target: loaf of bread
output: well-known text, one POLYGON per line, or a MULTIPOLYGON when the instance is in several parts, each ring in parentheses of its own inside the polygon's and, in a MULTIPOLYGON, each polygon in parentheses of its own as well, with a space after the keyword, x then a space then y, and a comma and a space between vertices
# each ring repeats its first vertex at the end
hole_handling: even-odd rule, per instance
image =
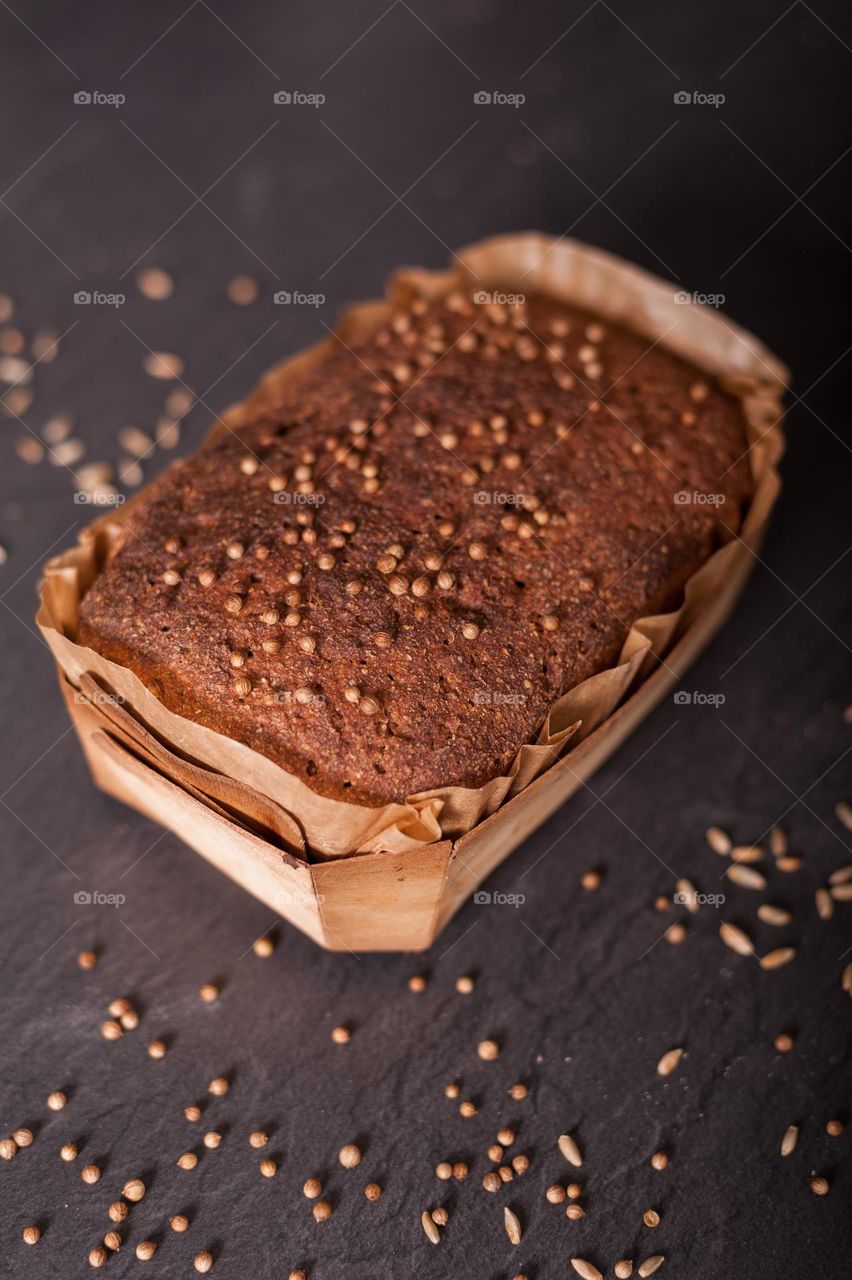
POLYGON ((255 748, 325 796, 376 806, 444 785, 477 786, 506 772, 522 744, 534 740, 554 700, 587 677, 613 664, 635 619, 677 606, 686 579, 738 528, 752 489, 746 428, 738 400, 659 344, 540 295, 510 305, 456 292, 434 299, 415 296, 355 341, 334 340, 324 357, 282 390, 256 398, 237 426, 166 472, 130 511, 108 561, 81 604, 79 642, 134 671, 169 709, 255 748))

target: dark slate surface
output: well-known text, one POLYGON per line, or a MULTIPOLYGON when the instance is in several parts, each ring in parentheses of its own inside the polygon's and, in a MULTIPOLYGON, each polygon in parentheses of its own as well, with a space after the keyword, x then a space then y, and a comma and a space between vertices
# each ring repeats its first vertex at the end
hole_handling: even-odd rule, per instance
MULTIPOLYGON (((145 345, 184 353, 187 381, 214 411, 240 396, 268 364, 320 335, 344 303, 373 294, 398 263, 444 264, 449 248, 496 230, 538 227, 598 242, 702 294, 725 294, 727 312, 762 335, 795 369, 784 500, 737 616, 687 678, 686 690, 725 695, 724 706, 663 704, 611 761, 494 876, 488 888, 525 896, 522 907, 467 905, 426 957, 327 955, 286 925, 271 960, 245 953, 272 917, 172 837, 94 791, 57 695, 50 661, 31 625, 38 565, 88 518, 63 467, 27 467, 14 452, 24 424, 3 424, 1 525, 4 658, 2 1001, 0 1128, 31 1124, 37 1141, 0 1169, 0 1274, 27 1280, 81 1277, 125 1177, 140 1173, 151 1185, 107 1274, 136 1275, 135 1241, 160 1239, 151 1275, 188 1276, 196 1249, 212 1248, 217 1280, 284 1277, 298 1264, 315 1280, 563 1278, 576 1254, 611 1272, 616 1259, 666 1253, 665 1280, 838 1280, 850 1271, 850 1137, 827 1138, 825 1120, 848 1112, 850 999, 839 988, 852 906, 820 923, 812 892, 850 853, 832 807, 848 790, 850 680, 848 368, 849 229, 844 198, 852 22, 841 3, 596 4, 397 3, 89 4, 0 5, 3 229, 0 287, 16 296, 21 327, 69 329, 59 361, 39 371, 26 427, 37 431, 53 411, 73 409, 92 458, 117 457, 116 428, 155 421, 163 394, 140 370, 145 345), (788 930, 755 924, 756 895, 720 882, 723 865, 701 836, 712 821, 751 841, 780 819, 807 863, 798 875, 771 873, 768 897, 795 910, 788 930), (728 901, 690 918, 687 942, 672 948, 653 902, 680 874, 728 901), (200 1141, 180 1113, 221 1072, 234 1077, 229 1097, 209 1104, 203 1124, 224 1123, 226 1140, 188 1174, 174 1160, 200 1141), (568 1128, 584 1148, 585 1221, 573 1225, 542 1193, 568 1171, 553 1143, 568 1128), (509 1121, 533 1167, 497 1197, 481 1190, 487 1142, 509 1121), (797 961, 772 975, 721 947, 721 917, 753 927, 761 949, 793 941, 797 961), (97 1034, 106 1001, 122 993, 138 1002, 143 1027, 112 1045, 97 1034), (170 303, 145 302, 132 287, 134 261, 169 267, 179 284, 170 303), (263 282, 264 301, 244 311, 224 300, 226 279, 248 269, 263 282), (308 1175, 325 1175, 335 1216, 317 1228, 299 1186, 308 1175), (245 1134, 268 1125, 281 1173, 264 1181, 245 1134), (451 1215, 437 1250, 418 1225, 422 1208, 441 1204, 451 1215), (471 1162, 465 1185, 437 1183, 431 1168, 447 1155, 471 1162), (481 1109, 463 1121, 441 1090, 456 1076, 481 1109), (74 306, 75 289, 127 293, 122 308, 74 306), (324 293, 321 308, 274 306, 275 289, 324 293), (75 906, 79 889, 126 895, 121 908, 75 906), (660 1053, 680 1044, 687 1056, 668 1082, 654 1075, 660 1053), (515 1250, 502 1232, 502 1204, 513 1205, 526 1230, 515 1250), (521 107, 474 105, 479 90, 526 94, 521 107), (323 107, 273 104, 280 90, 326 94, 323 107), (365 1149, 359 1170, 342 1171, 334 1153, 352 1139, 365 1149), (125 94, 122 106, 74 105, 78 91, 125 94), (474 1046, 486 1034, 505 1046, 496 1064, 479 1063, 474 1046), (224 983, 220 1003, 204 1008, 193 993, 211 977, 224 983), (724 105, 674 103, 675 92, 725 93, 724 105), (89 944, 103 951, 94 973, 79 973, 73 957, 89 944), (598 893, 581 893, 578 877, 592 865, 605 871, 598 893), (148 1061, 144 1045, 157 1034, 171 1042, 165 1062, 148 1061), (184 1209, 193 1223, 182 1238, 166 1230, 166 1215, 184 1209), (802 1126, 793 1157, 777 1154, 788 1123, 802 1126), (43 1100, 56 1087, 69 1091, 67 1110, 53 1116, 43 1100), (797 1035, 793 1053, 776 1054, 772 1037, 786 1027, 797 1035), (347 1020, 355 1031, 348 1047, 331 1045, 329 1030, 347 1020), (71 1138, 82 1147, 76 1166, 61 1163, 57 1148, 71 1138), (368 1206, 361 1189, 373 1177, 386 1187, 382 1202, 368 1206), (519 1077, 530 1083, 528 1100, 512 1104, 505 1089, 519 1077), (667 1172, 651 1171, 648 1157, 662 1145, 672 1154, 667 1172), (97 1187, 79 1181, 85 1158, 104 1168, 97 1187), (34 1250, 19 1240, 29 1220, 45 1231, 34 1250), (475 973, 475 995, 457 996, 454 978, 475 973), (832 1181, 823 1200, 807 1188, 815 1171, 832 1181), (430 974, 424 994, 408 992, 408 976, 430 974), (656 1232, 640 1222, 651 1205, 663 1215, 656 1232)), ((200 441, 210 414, 192 413, 181 449, 200 441)))

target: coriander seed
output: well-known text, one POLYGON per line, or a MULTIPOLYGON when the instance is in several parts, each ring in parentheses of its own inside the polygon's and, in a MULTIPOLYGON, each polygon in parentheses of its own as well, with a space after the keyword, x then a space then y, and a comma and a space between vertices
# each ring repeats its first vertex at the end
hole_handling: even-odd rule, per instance
POLYGON ((341 1025, 334 1028, 331 1033, 331 1038, 333 1043, 342 1045, 350 1042, 351 1034, 346 1026, 341 1025))
POLYGON ((176 1163, 179 1168, 186 1171, 192 1170, 198 1165, 198 1156, 193 1152, 185 1152, 177 1159, 176 1163))
POLYGON ((369 1201, 374 1202, 378 1200, 382 1194, 382 1188, 378 1183, 372 1182, 367 1184, 364 1190, 364 1195, 369 1201))
POLYGON ((320 1200, 312 1207, 312 1214, 316 1223, 321 1223, 327 1221, 332 1215, 333 1210, 330 1202, 325 1200, 320 1200))
POLYGON ((144 1182, 140 1179, 136 1178, 126 1182, 122 1190, 122 1194, 124 1198, 133 1202, 138 1202, 144 1197, 146 1190, 144 1182))
POLYGON ((88 1255, 88 1261, 90 1266, 94 1268, 99 1268, 105 1265, 108 1257, 106 1249, 101 1246, 97 1246, 90 1251, 88 1255))
POLYGON ((567 1206, 565 1211, 566 1217, 573 1221, 581 1220, 585 1215, 585 1211, 579 1203, 572 1203, 567 1206))
POLYGON ((121 1024, 114 1019, 110 1019, 101 1024, 101 1033, 104 1039, 110 1041, 114 1041, 122 1037, 123 1032, 121 1024))
POLYGON ((137 1259, 144 1261, 150 1260, 155 1254, 157 1247, 155 1242, 149 1240, 145 1240, 137 1244, 135 1251, 137 1259))
POLYGON ((126 1220, 129 1210, 128 1206, 122 1199, 111 1204, 108 1209, 108 1216, 112 1222, 120 1223, 126 1220))
POLYGON ((321 1182, 316 1176, 308 1179, 304 1182, 302 1190, 305 1197, 311 1199, 317 1199, 322 1193, 323 1188, 321 1182))
POLYGON ((205 1134, 203 1139, 203 1143, 206 1148, 210 1150, 215 1150, 220 1146, 222 1139, 222 1134, 218 1131, 212 1130, 205 1134))
POLYGON ((526 1098, 528 1093, 527 1085, 520 1083, 513 1084, 508 1091, 509 1095, 516 1101, 522 1100, 526 1098))
POLYGON ((268 1157, 259 1162, 259 1170, 262 1176, 266 1178, 270 1178, 274 1177, 277 1171, 277 1163, 268 1157))
POLYGON ((200 988, 198 994, 200 999, 206 1003, 212 1003, 219 999, 220 992, 219 987, 212 983, 205 983, 200 988))
POLYGON ((346 1168, 354 1168, 360 1163, 361 1157, 361 1150, 354 1144, 346 1144, 341 1149, 338 1156, 340 1164, 346 1168))
POLYGON ((273 939, 269 936, 262 936, 255 941, 252 948, 255 955, 261 958, 267 958, 272 955, 275 949, 275 945, 273 939))
POLYGON ((99 1167, 93 1164, 89 1164, 82 1169, 80 1175, 82 1180, 89 1185, 95 1184, 101 1178, 101 1171, 99 1167))
POLYGON ((474 979, 466 974, 456 979, 455 988, 458 993, 466 995, 472 993, 474 989, 474 979))
POLYGON ((487 1039, 480 1042, 477 1048, 478 1056, 484 1061, 494 1061, 498 1056, 500 1051, 498 1043, 491 1039, 487 1039))
POLYGON ((408 987, 412 992, 419 993, 425 990, 426 984, 426 978, 422 975, 415 975, 408 979, 408 987))
POLYGON ((229 1089, 229 1083, 227 1079, 223 1077, 216 1077, 209 1082, 208 1091, 211 1095, 219 1097, 226 1095, 229 1089))
POLYGON ((86 971, 93 969, 96 966, 98 957, 96 952, 92 950, 86 950, 79 953, 77 957, 77 963, 80 969, 86 971))
POLYGON ((259 1149, 265 1146, 269 1140, 268 1136, 264 1131, 256 1130, 251 1133, 248 1140, 250 1145, 255 1149, 259 1149))
POLYGON ((176 1232, 181 1233, 187 1230, 189 1223, 188 1216, 181 1214, 177 1214, 170 1217, 169 1221, 171 1229, 176 1232))
POLYGON ((69 1142, 62 1145, 60 1149, 60 1156, 63 1161, 70 1162, 77 1158, 78 1148, 74 1142, 69 1142))
POLYGON ((103 1244, 112 1252, 117 1252, 120 1248, 122 1242, 122 1238, 119 1232, 113 1230, 108 1232, 104 1235, 103 1244))
POLYGON ((196 1272, 203 1274, 209 1272, 213 1266, 214 1261, 211 1253, 207 1251, 201 1251, 193 1258, 193 1265, 196 1272))
POLYGON ((67 1102, 67 1097, 62 1091, 54 1091, 48 1095, 47 1102, 48 1108, 54 1111, 58 1111, 63 1109, 67 1102))
POLYGON ((201 1109, 197 1104, 192 1104, 184 1107, 184 1116, 187 1121, 191 1123, 197 1122, 201 1117, 201 1109))
POLYGON ((26 1225, 22 1232, 22 1238, 25 1243, 30 1246, 34 1245, 39 1241, 41 1234, 40 1228, 36 1224, 26 1225))
POLYGON ((166 1044, 161 1040, 153 1040, 147 1047, 147 1053, 149 1057, 156 1060, 160 1060, 165 1056, 167 1049, 166 1044))

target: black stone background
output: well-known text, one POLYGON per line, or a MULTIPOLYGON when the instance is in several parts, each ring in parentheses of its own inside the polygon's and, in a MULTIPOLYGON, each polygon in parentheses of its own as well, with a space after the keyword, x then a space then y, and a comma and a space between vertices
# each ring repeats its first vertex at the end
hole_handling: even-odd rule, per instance
MULTIPOLYGON (((616 1259, 665 1253, 664 1280, 840 1280, 850 1274, 850 1136, 827 1138, 824 1121, 849 1112, 849 1001, 839 982, 850 953, 850 905, 820 923, 813 891, 850 853, 833 805, 848 792, 849 612, 849 227, 845 202, 852 19, 839 1, 498 3, 493 0, 289 3, 8 3, 0 4, 2 175, 0 286, 18 299, 21 327, 70 329, 57 362, 37 371, 34 407, 2 423, 3 702, 0 1128, 31 1124, 37 1141, 0 1169, 0 1274, 26 1280, 87 1275, 86 1255, 108 1226, 105 1208, 134 1173, 150 1184, 105 1275, 136 1275, 135 1242, 160 1240, 151 1275, 184 1277, 198 1248, 214 1250, 216 1280, 280 1278, 300 1264, 312 1280, 563 1278, 577 1254, 611 1275, 616 1259), (723 707, 662 704, 600 772, 492 876, 487 888, 526 896, 522 907, 466 905, 426 956, 325 954, 291 927, 279 924, 276 955, 261 962, 248 948, 274 918, 170 835, 94 790, 60 701, 49 657, 32 626, 39 564, 90 518, 65 468, 21 463, 14 442, 59 410, 73 410, 90 457, 118 459, 117 428, 156 421, 164 390, 141 371, 145 344, 184 355, 187 381, 215 411, 244 394, 265 367, 323 334, 345 303, 376 294, 399 263, 445 264, 449 249, 495 231, 532 228, 576 235, 633 259, 690 291, 725 294, 727 313, 762 336, 795 370, 783 501, 736 617, 684 681, 685 690, 725 695, 723 707), (712 821, 751 841, 780 819, 807 862, 795 876, 771 872, 767 898, 795 910, 791 927, 775 931, 754 918, 759 896, 721 881, 724 865, 702 840, 712 821), (659 940, 670 920, 652 908, 680 874, 727 901, 691 917, 683 946, 659 940), (543 1198, 546 1186, 571 1174, 553 1145, 564 1129, 582 1143, 585 1220, 575 1225, 543 1198), (510 1121, 532 1169, 495 1197, 481 1190, 488 1142, 510 1121), (792 941, 796 962, 771 974, 721 946, 722 917, 750 927, 761 950, 792 941), (114 1045, 97 1034, 107 1000, 122 993, 137 1001, 143 1025, 114 1045), (173 271, 178 290, 166 304, 142 299, 128 270, 136 260, 173 271), (232 1074, 232 1090, 191 1130, 181 1112, 217 1073, 232 1074), (299 1187, 309 1175, 324 1175, 335 1216, 317 1228, 299 1187), (223 286, 236 271, 257 273, 264 299, 249 310, 228 303, 223 286), (227 1137, 191 1174, 176 1169, 175 1158, 219 1122, 227 1137), (264 1181, 245 1135, 268 1125, 281 1172, 264 1181), (426 1242, 419 1214, 444 1203, 451 1215, 438 1249, 426 1242), (126 292, 122 308, 74 306, 77 288, 126 292), (431 1170, 445 1156, 471 1162, 465 1185, 438 1183, 431 1170), (274 306, 276 288, 326 294, 320 308, 274 306), (126 895, 121 909, 74 906, 79 888, 126 895), (442 1089, 456 1077, 480 1114, 463 1121, 442 1089), (326 93, 323 107, 274 105, 280 89, 326 93), (127 95, 121 107, 74 105, 78 89, 127 95), (474 105, 480 89, 527 95, 521 107, 474 105), (654 1074, 660 1054, 680 1044, 687 1056, 668 1081, 654 1074), (525 1239, 513 1250, 502 1230, 503 1204, 520 1214, 525 1239), (359 1170, 341 1170, 335 1152, 353 1139, 365 1150, 359 1170), (675 104, 677 90, 725 94, 723 106, 675 104), (480 1063, 474 1045, 489 1034, 504 1046, 496 1064, 480 1063), (205 979, 223 982, 220 1003, 202 1007, 194 992, 205 979), (797 1152, 781 1160, 780 1138, 791 1121, 802 1126, 797 1152), (81 974, 74 957, 86 945, 102 950, 97 970, 81 974), (605 873, 598 893, 580 892, 579 876, 594 865, 605 873), (144 1045, 157 1034, 171 1042, 165 1061, 149 1061, 144 1045), (48 1113, 44 1097, 58 1087, 71 1096, 63 1114, 48 1113), (76 1166, 61 1163, 57 1148, 71 1138, 82 1147, 76 1166), (328 1032, 343 1021, 354 1028, 349 1046, 333 1046, 328 1032), (652 1172, 648 1157, 662 1145, 672 1154, 667 1172, 652 1172), (103 1166, 97 1187, 79 1181, 84 1159, 103 1166), (180 1209, 193 1219, 184 1237, 164 1225, 180 1209), (19 1237, 29 1220, 45 1232, 32 1250, 19 1237), (815 1171, 832 1181, 823 1200, 807 1188, 815 1171), (455 977, 476 974, 475 995, 456 995, 455 977), (775 1053, 774 1034, 795 1031, 794 1051, 775 1053), (505 1089, 527 1079, 530 1097, 515 1105, 505 1089), (372 1177, 386 1189, 374 1206, 361 1193, 372 1177), (405 986, 416 972, 430 974, 423 995, 405 986), (650 1205, 663 1215, 655 1232, 641 1225, 650 1205)), ((180 450, 197 446, 212 415, 199 406, 189 418, 180 450)), ((145 465, 149 477, 169 460, 160 452, 145 465)))

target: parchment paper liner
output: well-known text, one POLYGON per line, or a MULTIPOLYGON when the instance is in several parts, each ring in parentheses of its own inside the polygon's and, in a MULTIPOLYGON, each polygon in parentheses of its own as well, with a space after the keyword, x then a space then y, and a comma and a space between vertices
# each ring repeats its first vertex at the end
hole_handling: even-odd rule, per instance
MULTIPOLYGON (((509 773, 477 789, 448 786, 410 797, 403 803, 372 808, 322 797, 275 763, 242 744, 168 711, 132 672, 75 643, 79 603, 99 571, 134 501, 83 530, 77 546, 47 563, 37 621, 60 667, 81 697, 106 716, 109 735, 220 813, 296 853, 332 857, 379 851, 398 853, 430 842, 467 833, 599 726, 717 593, 743 549, 735 539, 717 551, 687 582, 681 609, 637 621, 628 633, 617 665, 589 678, 554 702, 535 743, 522 746, 509 773), (104 702, 103 690, 117 696, 115 702, 104 702)), ((459 286, 545 292, 624 324, 718 377, 741 399, 748 429, 755 492, 740 533, 745 541, 759 536, 779 490, 776 464, 783 448, 780 401, 788 371, 754 338, 715 312, 675 302, 675 288, 603 252, 575 242, 531 233, 494 238, 461 251, 452 272, 401 271, 392 281, 387 301, 361 304, 349 311, 337 331, 348 342, 386 318, 392 303, 416 291, 437 295, 459 286)), ((227 411, 209 434, 205 445, 240 427, 261 402, 283 395, 335 341, 330 339, 274 367, 246 402, 227 411)))

